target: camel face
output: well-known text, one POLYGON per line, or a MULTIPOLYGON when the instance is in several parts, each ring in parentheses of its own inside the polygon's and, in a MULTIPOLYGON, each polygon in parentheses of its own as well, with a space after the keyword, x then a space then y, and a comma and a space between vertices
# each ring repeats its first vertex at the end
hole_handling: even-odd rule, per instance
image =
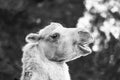
POLYGON ((65 62, 73 60, 81 56, 85 56, 89 54, 90 52, 91 54, 91 50, 88 46, 92 41, 92 36, 86 31, 82 29, 78 28, 66 28, 61 25, 62 24, 56 23, 51 23, 51 24, 47 26, 43 29, 38 32, 40 33, 37 33, 29 34, 26 39, 27 42, 31 42, 35 43, 34 42, 38 44, 41 49, 42 47, 42 50, 46 58, 51 61, 62 62, 62 61, 65 62))

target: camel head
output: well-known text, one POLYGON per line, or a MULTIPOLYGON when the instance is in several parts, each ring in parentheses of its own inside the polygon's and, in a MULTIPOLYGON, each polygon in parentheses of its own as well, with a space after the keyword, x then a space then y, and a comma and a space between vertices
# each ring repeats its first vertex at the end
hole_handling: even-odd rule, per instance
MULTIPOLYGON (((60 62, 65 62, 73 60, 82 56, 85 56, 91 53, 91 50, 89 46, 88 46, 93 40, 93 39, 90 33, 87 31, 83 29, 77 28, 66 28, 62 26, 62 25, 58 23, 53 23, 52 21, 52 23, 41 30, 37 33, 31 33, 27 35, 26 40, 29 43, 35 43, 39 46, 39 50, 42 50, 42 52, 47 59, 51 61, 60 62)), ((39 54, 41 54, 40 52, 39 54)))

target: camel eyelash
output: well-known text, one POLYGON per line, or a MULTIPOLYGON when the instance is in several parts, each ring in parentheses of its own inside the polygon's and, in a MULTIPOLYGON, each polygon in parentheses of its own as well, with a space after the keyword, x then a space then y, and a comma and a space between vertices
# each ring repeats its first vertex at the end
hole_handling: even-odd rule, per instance
POLYGON ((59 33, 55 33, 49 36, 49 37, 51 41, 56 41, 60 38, 60 34, 59 33))

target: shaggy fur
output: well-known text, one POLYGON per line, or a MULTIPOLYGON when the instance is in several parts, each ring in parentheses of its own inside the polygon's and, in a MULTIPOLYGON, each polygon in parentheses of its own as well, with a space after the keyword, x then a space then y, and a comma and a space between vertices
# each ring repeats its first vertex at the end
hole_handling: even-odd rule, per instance
POLYGON ((77 28, 64 28, 61 24, 57 23, 51 23, 51 24, 47 26, 43 29, 41 30, 37 33, 31 33, 27 35, 26 40, 27 44, 23 47, 23 55, 22 59, 23 67, 22 65, 23 70, 22 73, 21 80, 70 80, 69 72, 68 71, 68 67, 66 63, 67 62, 75 59, 80 57, 81 56, 85 56, 91 53, 91 49, 88 46, 88 45, 92 40, 92 38, 90 34, 84 30, 77 28))

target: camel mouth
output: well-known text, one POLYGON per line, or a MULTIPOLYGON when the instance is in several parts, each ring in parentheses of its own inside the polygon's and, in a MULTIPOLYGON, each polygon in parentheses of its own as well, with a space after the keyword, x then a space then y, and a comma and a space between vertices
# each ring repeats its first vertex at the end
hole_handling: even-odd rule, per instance
POLYGON ((79 50, 83 52, 83 54, 90 53, 91 53, 91 50, 88 43, 84 44, 78 43, 78 45, 77 45, 79 49, 79 50))

